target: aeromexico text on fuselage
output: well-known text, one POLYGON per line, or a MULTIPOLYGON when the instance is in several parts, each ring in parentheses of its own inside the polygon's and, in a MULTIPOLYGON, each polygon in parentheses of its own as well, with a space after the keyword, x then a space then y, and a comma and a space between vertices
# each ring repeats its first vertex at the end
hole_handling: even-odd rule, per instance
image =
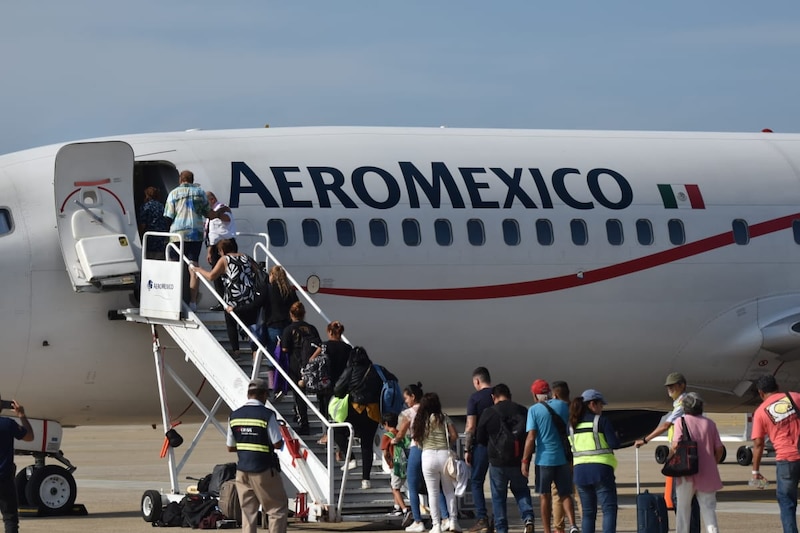
POLYGON ((607 168, 593 168, 586 171, 566 167, 547 172, 536 168, 456 167, 452 170, 443 162, 433 162, 423 167, 407 161, 398 162, 396 168, 389 169, 372 166, 361 166, 346 172, 331 166, 271 166, 256 173, 246 162, 236 161, 231 163, 231 185, 229 206, 237 208, 243 195, 258 195, 266 208, 331 208, 333 197, 345 208, 357 208, 361 205, 377 209, 390 209, 399 204, 404 191, 410 208, 420 208, 423 197, 423 205, 439 208, 443 200, 453 208, 509 208, 519 205, 531 209, 541 208, 552 209, 554 196, 569 207, 586 210, 599 206, 616 210, 628 208, 634 199, 631 184, 620 172, 607 168), (305 199, 294 198, 297 191, 307 188, 309 183, 313 186, 317 202, 308 199, 308 192, 298 195, 305 199), (504 192, 504 202, 486 200, 482 195, 492 189, 492 198, 497 198, 497 188, 504 192), (344 190, 345 183, 349 185, 350 193, 344 190))

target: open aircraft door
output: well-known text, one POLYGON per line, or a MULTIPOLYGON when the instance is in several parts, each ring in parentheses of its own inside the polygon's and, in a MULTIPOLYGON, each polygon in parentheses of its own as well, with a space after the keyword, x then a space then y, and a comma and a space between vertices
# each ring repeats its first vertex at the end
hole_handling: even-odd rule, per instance
POLYGON ((134 207, 133 190, 134 155, 131 146, 120 141, 66 144, 58 151, 55 161, 54 184, 59 238, 66 268, 76 292, 116 289, 132 289, 136 287, 140 270, 141 250, 134 207))

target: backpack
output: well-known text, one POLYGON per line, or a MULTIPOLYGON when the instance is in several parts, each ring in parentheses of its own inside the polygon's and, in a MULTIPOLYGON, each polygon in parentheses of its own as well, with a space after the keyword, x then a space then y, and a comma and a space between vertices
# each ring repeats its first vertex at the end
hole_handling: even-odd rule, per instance
POLYGON ((396 377, 390 372, 380 365, 373 365, 383 383, 380 394, 380 410, 382 415, 388 413, 400 414, 405 407, 405 401, 403 395, 402 389, 396 377))
POLYGON ((524 444, 526 436, 526 420, 522 413, 514 413, 509 416, 503 416, 500 412, 496 410, 499 416, 500 424, 500 432, 489 435, 489 445, 493 447, 497 455, 505 460, 517 459, 521 459, 523 452, 524 444))
POLYGON ((235 520, 237 524, 241 524, 242 520, 242 514, 241 507, 237 492, 235 480, 228 480, 221 485, 218 504, 221 511, 227 519, 235 520))
POLYGON ((249 260, 251 269, 254 275, 254 282, 253 286, 256 293, 261 297, 268 297, 269 283, 269 274, 265 266, 263 267, 251 257, 247 256, 248 260, 249 260))
POLYGON ((235 480, 236 476, 237 467, 235 462, 215 465, 212 472, 207 491, 211 496, 219 496, 222 484, 229 480, 235 480))
POLYGON ((197 528, 203 518, 216 510, 218 502, 216 498, 200 494, 186 494, 180 503, 182 510, 183 527, 197 528))
POLYGON ((238 304, 246 304, 252 302, 256 296, 256 292, 254 286, 256 279, 256 272, 251 263, 253 260, 246 256, 241 256, 227 255, 228 265, 226 269, 226 274, 223 278, 225 289, 225 298, 230 302, 238 304))
POLYGON ((154 526, 159 527, 179 527, 183 526, 182 508, 180 503, 176 501, 172 501, 165 506, 159 519, 153 523, 154 526))
POLYGON ((322 343, 316 329, 309 324, 305 324, 305 326, 295 327, 293 341, 293 355, 298 355, 301 369, 308 363, 311 356, 322 343))
POLYGON ((324 347, 323 352, 314 359, 308 362, 301 370, 301 379, 303 380, 304 386, 309 392, 322 393, 327 393, 331 392, 333 385, 330 374, 330 365, 328 357, 324 352, 324 347))
MULTIPOLYGON (((410 437, 406 434, 400 443, 393 445, 393 452, 392 459, 393 463, 392 468, 392 473, 396 476, 403 479, 407 477, 408 451, 410 444, 410 437)), ((394 437, 394 433, 387 431, 386 434, 390 439, 394 437)))

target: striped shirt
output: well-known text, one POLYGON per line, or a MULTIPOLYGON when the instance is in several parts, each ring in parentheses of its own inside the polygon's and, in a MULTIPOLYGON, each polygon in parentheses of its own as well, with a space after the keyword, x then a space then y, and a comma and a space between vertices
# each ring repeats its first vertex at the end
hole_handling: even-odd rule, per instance
MULTIPOLYGON (((183 183, 169 193, 165 205, 164 216, 172 220, 169 232, 181 234, 186 242, 202 242, 204 235, 204 219, 211 210, 204 191, 199 185, 183 183)), ((178 241, 177 237, 171 240, 178 241)))

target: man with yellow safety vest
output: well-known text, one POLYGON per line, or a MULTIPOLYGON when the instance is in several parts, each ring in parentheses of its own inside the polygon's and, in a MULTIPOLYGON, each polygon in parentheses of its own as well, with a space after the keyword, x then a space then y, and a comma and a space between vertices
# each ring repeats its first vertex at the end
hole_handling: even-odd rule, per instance
POLYGON ((242 511, 243 533, 256 533, 259 503, 269 518, 269 533, 285 533, 287 529, 288 501, 280 472, 280 464, 276 451, 282 448, 284 443, 274 411, 265 406, 269 392, 268 382, 263 379, 254 379, 248 384, 247 403, 230 413, 227 445, 229 452, 236 452, 238 457, 236 480, 236 486, 242 511))
POLYGON ((614 533, 616 529, 617 509, 617 492, 614 471, 618 463, 613 451, 620 447, 620 442, 608 418, 602 415, 602 410, 606 402, 602 394, 594 389, 589 389, 573 400, 570 406, 570 440, 573 451, 573 481, 577 487, 583 510, 581 529, 583 533, 594 533, 598 502, 603 511, 602 533, 614 533))

